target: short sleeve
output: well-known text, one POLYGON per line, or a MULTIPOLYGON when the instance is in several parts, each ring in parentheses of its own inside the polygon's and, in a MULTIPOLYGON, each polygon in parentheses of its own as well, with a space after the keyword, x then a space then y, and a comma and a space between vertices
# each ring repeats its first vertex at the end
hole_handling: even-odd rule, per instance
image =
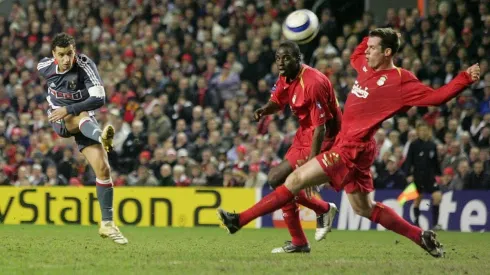
POLYGON ((309 87, 309 91, 308 91, 311 96, 309 108, 310 108, 310 115, 312 126, 315 127, 325 124, 329 120, 333 118, 332 109, 332 104, 336 104, 336 102, 333 98, 334 96, 334 92, 329 82, 318 81, 309 87))
POLYGON ((37 69, 40 75, 44 77, 46 77, 46 73, 51 65, 53 64, 54 60, 53 58, 42 58, 37 65, 37 69))
POLYGON ((271 93, 271 98, 270 100, 274 102, 280 106, 281 110, 289 103, 289 95, 287 89, 284 89, 284 87, 280 78, 278 78, 278 79, 273 87, 272 86, 271 93))

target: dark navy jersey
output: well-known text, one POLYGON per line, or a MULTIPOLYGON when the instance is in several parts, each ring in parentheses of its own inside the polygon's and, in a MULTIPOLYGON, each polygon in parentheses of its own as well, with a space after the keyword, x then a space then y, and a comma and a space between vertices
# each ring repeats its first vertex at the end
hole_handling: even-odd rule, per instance
MULTIPOLYGON (((99 98, 105 98, 105 94, 99 74, 95 64, 92 60, 85 55, 81 54, 75 56, 75 61, 71 69, 62 73, 58 73, 58 67, 54 58, 44 58, 36 65, 40 75, 46 79, 48 92, 47 100, 52 109, 73 105, 84 101, 90 98, 91 96, 99 98)), ((94 110, 86 110, 91 112, 92 114, 94 110)))

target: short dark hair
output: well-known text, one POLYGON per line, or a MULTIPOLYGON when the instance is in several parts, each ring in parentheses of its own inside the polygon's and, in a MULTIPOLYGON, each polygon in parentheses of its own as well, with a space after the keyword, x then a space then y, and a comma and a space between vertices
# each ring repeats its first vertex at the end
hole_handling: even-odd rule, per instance
POLYGON ((60 34, 56 34, 51 43, 52 50, 55 50, 56 47, 65 48, 70 46, 71 45, 75 46, 75 41, 74 37, 65 33, 58 33, 60 34))
POLYGON ((374 37, 379 37, 381 40, 381 46, 383 51, 389 47, 392 51, 392 55, 396 54, 398 51, 400 47, 400 41, 398 35, 394 29, 390 28, 377 28, 371 31, 370 30, 369 36, 374 37))
POLYGON ((294 42, 287 40, 282 42, 281 42, 279 46, 280 47, 286 48, 290 49, 294 57, 298 58, 298 60, 301 60, 301 52, 299 46, 294 42))

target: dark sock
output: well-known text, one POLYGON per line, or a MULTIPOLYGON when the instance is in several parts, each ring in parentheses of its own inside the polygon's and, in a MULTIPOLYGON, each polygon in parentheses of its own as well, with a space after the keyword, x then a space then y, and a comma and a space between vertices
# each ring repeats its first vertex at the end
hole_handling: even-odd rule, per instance
POLYGON ((100 142, 100 137, 102 132, 100 128, 97 123, 96 123, 89 118, 84 118, 80 121, 79 128, 81 133, 85 136, 95 141, 100 142))
POLYGON ((414 207, 415 223, 415 225, 419 226, 419 223, 420 211, 419 207, 414 207))
POLYGON ((96 179, 96 186, 97 196, 99 203, 101 211, 102 217, 102 221, 113 221, 113 185, 111 179, 105 180, 96 179))
POLYGON ((439 207, 440 209, 439 205, 433 205, 432 208, 432 225, 434 228, 437 224, 438 226, 439 214, 439 207))

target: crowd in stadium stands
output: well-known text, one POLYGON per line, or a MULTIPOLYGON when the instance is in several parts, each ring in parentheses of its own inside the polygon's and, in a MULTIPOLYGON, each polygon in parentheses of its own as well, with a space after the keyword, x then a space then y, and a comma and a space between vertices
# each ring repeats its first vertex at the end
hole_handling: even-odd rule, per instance
MULTIPOLYGON (((270 91, 279 74, 274 62, 274 53, 281 39, 281 23, 289 12, 303 7, 302 1, 240 0, 210 2, 185 0, 92 1, 88 0, 48 1, 30 0, 26 5, 14 4, 9 16, 0 18, 0 184, 18 186, 95 185, 95 176, 72 139, 57 138, 47 122, 46 82, 37 77, 36 64, 42 57, 51 56, 50 42, 54 34, 64 31, 76 37, 77 49, 95 61, 105 86, 107 104, 96 115, 101 127, 110 122, 116 127, 115 150, 109 155, 116 186, 196 186, 261 187, 266 183, 268 170, 280 162, 292 141, 297 124, 289 109, 255 123, 252 112, 270 98, 270 91)), ((407 183, 403 165, 410 143, 417 138, 415 126, 423 120, 431 126, 442 171, 437 180, 444 190, 490 189, 490 74, 489 69, 490 45, 490 15, 488 1, 430 1, 426 17, 421 17, 417 9, 387 9, 385 23, 378 26, 391 26, 402 33, 402 47, 396 61, 398 66, 410 70, 424 83, 436 88, 449 82, 458 72, 477 62, 481 65, 481 79, 463 92, 459 97, 440 107, 415 108, 384 122, 375 137, 379 148, 379 156, 372 170, 376 188, 404 188, 407 183)), ((375 24, 373 16, 367 11, 359 20, 340 26, 328 8, 316 11, 321 21, 321 28, 317 41, 308 46, 317 48, 304 61, 329 76, 342 106, 355 80, 356 74, 350 65, 349 58, 354 48, 375 24)))

